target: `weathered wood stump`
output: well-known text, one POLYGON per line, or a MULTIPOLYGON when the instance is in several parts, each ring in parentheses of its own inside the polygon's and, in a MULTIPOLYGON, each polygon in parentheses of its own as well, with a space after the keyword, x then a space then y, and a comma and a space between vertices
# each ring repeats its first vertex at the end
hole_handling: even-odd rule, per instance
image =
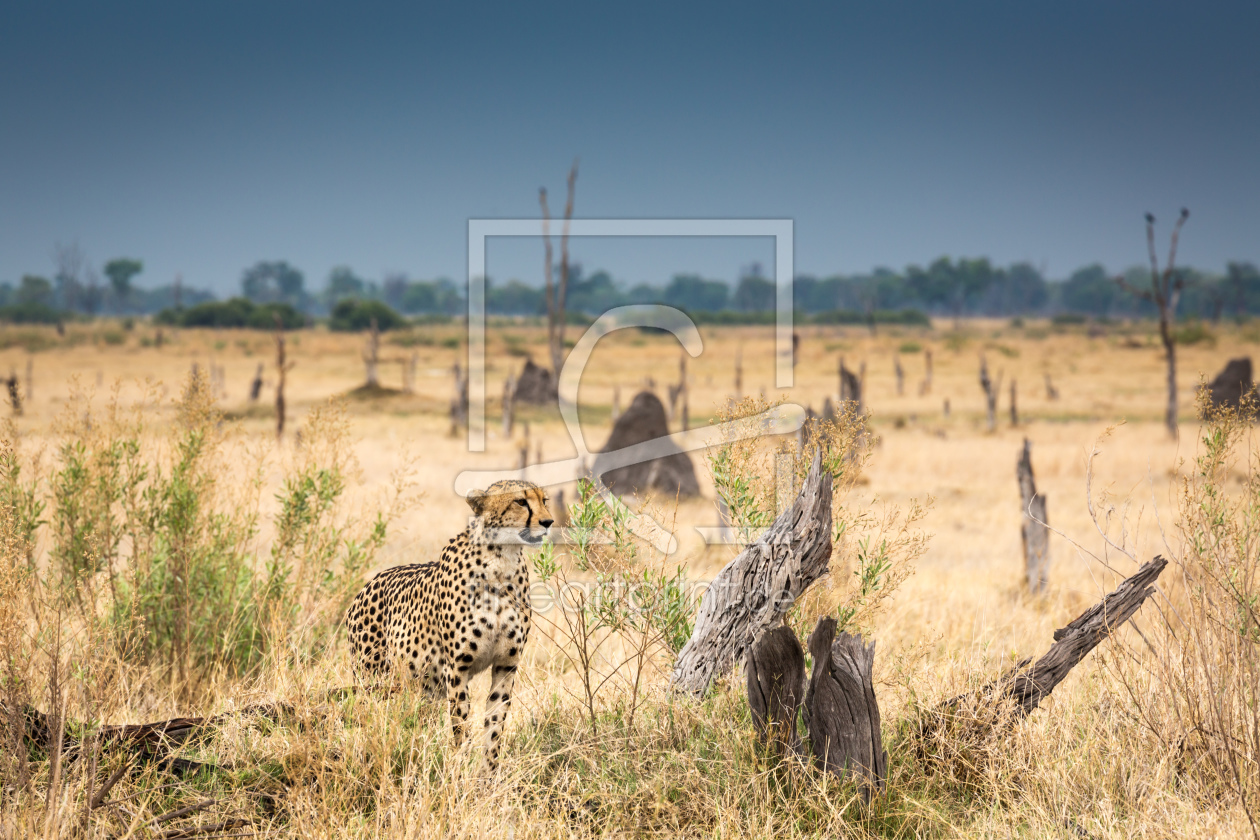
POLYGON ((759 737, 781 755, 787 750, 799 755, 804 753, 797 726, 798 711, 804 699, 806 679, 804 653, 794 632, 786 626, 780 626, 765 633, 750 649, 746 666, 748 698, 753 721, 759 737))
POLYGON ((860 776, 859 788, 868 802, 874 793, 883 791, 887 772, 887 754, 882 745, 879 708, 874 692, 872 674, 875 644, 865 645, 860 636, 842 633, 836 638, 836 619, 829 617, 820 619, 809 640, 809 647, 813 660, 813 672, 804 705, 804 716, 813 754, 826 770, 842 778, 850 771, 860 776))
POLYGON ((1029 440, 1025 438, 1021 456, 1017 462, 1017 479, 1020 491, 1022 516, 1021 534, 1025 558, 1026 576, 1029 589, 1033 594, 1040 594, 1044 592, 1048 582, 1049 556, 1049 535, 1046 496, 1038 493, 1032 468, 1030 451, 1031 447, 1029 440))
POLYGON ((813 582, 827 572, 832 549, 832 476, 823 470, 817 453, 806 479, 793 504, 776 518, 770 529, 723 568, 707 588, 697 610, 692 636, 679 654, 672 677, 674 689, 699 695, 707 691, 711 684, 744 658, 748 650, 767 630, 778 625, 795 601, 813 582))
MULTIPOLYGON (((976 693, 980 698, 986 698, 991 705, 1012 704, 1018 716, 1025 716, 1033 711, 1087 654, 1133 616, 1155 589, 1155 582, 1168 562, 1161 556, 1156 556, 1097 603, 1064 627, 1054 631, 1051 648, 1030 667, 1027 659, 976 693)), ((921 733, 945 725, 959 706, 972 695, 964 693, 936 705, 921 727, 921 733)))

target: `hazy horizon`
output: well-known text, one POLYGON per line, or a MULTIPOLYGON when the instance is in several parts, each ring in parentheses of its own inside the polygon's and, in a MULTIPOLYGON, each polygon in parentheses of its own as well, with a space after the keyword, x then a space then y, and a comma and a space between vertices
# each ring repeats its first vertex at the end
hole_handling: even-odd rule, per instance
MULTIPOLYGON (((318 289, 333 266, 348 265, 363 277, 464 278, 468 218, 538 216, 538 187, 549 188, 553 214, 561 211, 568 165, 581 157, 575 215, 588 218, 792 218, 795 222, 795 272, 820 277, 929 263, 938 256, 986 256, 999 266, 1025 260, 1056 280, 1094 261, 1114 272, 1146 262, 1142 213, 1158 216, 1161 247, 1180 206, 1191 208, 1179 262, 1219 273, 1228 260, 1260 261, 1260 172, 1253 147, 1260 132, 1260 66, 1253 57, 1260 7, 1245 3, 1016 6, 993 2, 835 7, 700 6, 433 8, 281 2, 195 6, 134 2, 104 6, 74 2, 11 9, 0 37, 0 192, 0 283, 31 273, 51 275, 53 243, 77 242, 95 264, 124 255, 146 262, 138 286, 161 287, 181 273, 184 284, 231 295, 244 268, 260 260, 287 260, 318 289)), ((631 285, 689 272, 731 281, 753 260, 773 270, 764 242, 573 242, 573 259, 631 285)), ((491 244, 490 275, 537 284, 543 272, 540 243, 491 244)))

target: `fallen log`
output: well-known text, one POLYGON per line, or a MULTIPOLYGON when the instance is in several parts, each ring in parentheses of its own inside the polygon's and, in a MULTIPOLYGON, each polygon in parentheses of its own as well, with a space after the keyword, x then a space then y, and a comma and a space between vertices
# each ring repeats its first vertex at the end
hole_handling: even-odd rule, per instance
POLYGON ((1111 634, 1113 630, 1129 620, 1155 590, 1155 581, 1168 563, 1161 555, 1144 564, 1133 576, 1123 581, 1116 589, 1073 621, 1053 634, 1054 645, 1028 669, 1013 669, 998 682, 999 694, 1015 701, 1025 716, 1035 709, 1088 653, 1111 634))
POLYGON ((955 696, 937 705, 926 715, 919 728, 920 736, 931 736, 939 730, 956 730, 956 714, 965 703, 977 703, 986 709, 974 719, 983 728, 991 728, 997 721, 1007 721, 1026 716, 1039 706, 1087 654, 1133 616, 1155 589, 1155 582, 1168 562, 1161 556, 1156 556, 1114 590, 1067 625, 1053 632, 1054 642, 1046 653, 1030 665, 1031 659, 1025 659, 1001 677, 978 691, 955 696), (1013 710, 1014 715, 1004 714, 1004 710, 1013 710))
POLYGON ((748 649, 769 629, 779 624, 794 602, 814 581, 827 572, 832 549, 832 476, 823 470, 817 453, 796 501, 776 519, 768 530, 723 568, 707 588, 698 607, 692 635, 677 657, 671 681, 675 690, 700 695, 746 656, 748 649))

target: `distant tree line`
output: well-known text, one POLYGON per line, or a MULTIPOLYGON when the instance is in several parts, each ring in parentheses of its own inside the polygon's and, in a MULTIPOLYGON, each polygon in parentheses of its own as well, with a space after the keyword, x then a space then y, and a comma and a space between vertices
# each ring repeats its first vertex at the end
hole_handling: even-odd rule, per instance
MULTIPOLYGON (((103 280, 75 246, 57 248, 54 276, 26 275, 17 283, 0 283, 0 320, 15 322, 54 322, 67 317, 156 313, 159 320, 170 324, 271 327, 278 314, 287 328, 325 317, 335 329, 362 329, 375 317, 383 330, 397 325, 396 315, 454 316, 466 311, 463 286, 449 279, 419 280, 392 273, 379 282, 361 277, 345 265, 332 269, 320 290, 308 290, 304 273, 285 261, 261 261, 242 271, 239 296, 220 302, 213 293, 173 283, 146 290, 133 281, 144 272, 141 260, 120 257, 103 264, 103 280)), ((866 274, 825 277, 799 276, 793 280, 793 309, 818 321, 837 323, 915 322, 925 316, 996 317, 1072 314, 1113 318, 1155 317, 1154 306, 1123 292, 1113 275, 1097 264, 1078 269, 1065 280, 1050 281, 1028 262, 996 267, 986 258, 941 258, 926 266, 911 265, 900 271, 882 268, 866 274)), ((775 307, 776 286, 754 265, 733 284, 692 274, 678 274, 662 285, 619 285, 606 270, 586 274, 580 265, 571 265, 567 299, 568 312, 592 317, 618 305, 663 302, 709 323, 769 322, 775 307)), ((1188 268, 1179 316, 1209 319, 1260 314, 1260 272, 1252 262, 1231 262, 1220 276, 1188 268)), ((546 310, 543 288, 518 281, 487 281, 486 312, 492 315, 543 315, 546 310)), ((1138 282, 1147 269, 1135 266, 1124 276, 1138 282)))

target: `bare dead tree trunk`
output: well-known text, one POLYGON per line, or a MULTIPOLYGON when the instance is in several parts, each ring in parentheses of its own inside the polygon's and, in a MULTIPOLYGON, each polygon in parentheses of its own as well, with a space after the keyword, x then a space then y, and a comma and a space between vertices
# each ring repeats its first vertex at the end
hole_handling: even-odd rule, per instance
POLYGON ((979 380, 985 395, 986 407, 986 423, 987 431, 992 432, 996 431, 996 407, 1001 385, 1002 375, 1000 371, 996 383, 990 378, 985 357, 981 353, 980 362, 980 371, 979 380))
POLYGON ((1047 400, 1052 401, 1056 401, 1059 397, 1059 393, 1053 384, 1050 374, 1046 373, 1044 376, 1045 379, 1046 393, 1047 400))
POLYGON ((1027 585, 1032 594, 1043 594, 1048 583, 1049 557, 1049 535, 1046 496, 1037 492, 1031 461, 1031 443, 1025 437, 1021 455, 1017 462, 1017 478, 1021 499, 1021 535, 1025 559, 1027 585))
POLYGON ((418 353, 414 351, 403 361, 404 369, 404 391, 409 394, 415 394, 416 370, 418 363, 418 353))
POLYGON ((1017 405, 1017 380, 1013 377, 1010 383, 1010 400, 1009 411, 1011 424, 1014 428, 1019 425, 1019 417, 1017 405))
POLYGON ((292 368, 295 363, 286 360, 286 350, 283 324, 278 314, 273 315, 275 326, 275 333, 277 380, 275 405, 276 415, 276 433, 277 441, 282 440, 286 417, 286 409, 284 391, 287 372, 292 368))
POLYGON ((26 365, 26 372, 25 401, 29 404, 33 398, 33 358, 28 355, 26 365))
POLYGON ((611 420, 615 423, 621 415, 620 390, 619 385, 614 385, 613 393, 613 397, 611 409, 611 420))
POLYGON ((455 392, 450 403, 451 436, 456 436, 461 428, 467 425, 468 397, 468 377, 457 360, 452 367, 455 392))
POLYGON ((263 385, 263 363, 258 363, 255 375, 251 382, 249 392, 249 402, 255 402, 259 399, 263 385))
POLYGON ((896 390, 898 396, 904 396, 904 371, 900 359, 900 355, 894 356, 894 370, 896 381, 896 390))
POLYGON ((836 638, 836 618, 822 617, 808 640, 814 667, 806 685, 804 653, 793 631, 784 625, 767 630, 750 649, 745 663, 749 704, 758 737, 780 755, 790 752, 803 758, 811 755, 825 770, 843 778, 851 771, 859 775, 859 788, 865 800, 884 788, 888 755, 882 745, 879 710, 873 687, 874 644, 867 646, 859 636, 842 633, 836 638), (798 709, 802 714, 809 737, 808 747, 802 745, 796 726, 798 709))
POLYGON ((1116 278, 1117 283, 1135 297, 1151 302, 1157 307, 1159 314, 1160 337, 1165 351, 1167 398, 1165 417, 1166 427, 1171 437, 1176 439, 1178 434, 1175 337, 1173 333, 1173 326, 1181 293, 1186 284, 1185 275, 1174 268, 1180 232, 1189 215, 1189 210, 1183 207, 1171 234, 1169 256, 1162 272, 1159 267, 1156 251, 1154 230, 1155 218, 1150 212, 1145 215, 1148 253, 1151 269, 1151 289, 1134 287, 1122 276, 1116 278))
POLYGON ((742 399, 743 393, 743 378, 742 355, 742 347, 736 349, 735 364, 735 380, 734 384, 736 401, 742 399))
POLYGON ((843 356, 841 356, 839 366, 840 390, 840 403, 849 402, 855 403, 855 412, 860 416, 865 416, 864 393, 863 383, 864 385, 865 362, 860 368, 861 374, 856 374, 845 366, 843 356))
POLYGON ((671 682, 676 690, 700 695, 713 683, 743 659, 748 649, 767 630, 779 624, 796 599, 827 570, 832 548, 831 524, 832 476, 823 470, 817 453, 804 484, 791 507, 779 515, 769 529, 722 569, 707 588, 698 607, 692 634, 677 658, 671 682))
POLYGON ((369 335, 362 356, 366 370, 366 376, 365 387, 374 389, 379 387, 378 365, 379 361, 379 331, 377 319, 373 316, 370 321, 369 335))
POLYGON ((932 388, 933 372, 933 362, 932 351, 926 348, 924 352, 925 358, 925 373, 924 378, 921 382, 919 391, 921 396, 930 394, 932 388))
POLYGON ((19 383, 19 379, 15 371, 11 369, 9 377, 5 381, 13 414, 20 416, 23 412, 19 383))
POLYGON ((554 378, 558 383, 564 357, 565 310, 569 272, 568 244, 570 224, 573 212, 576 182, 578 174, 578 161, 574 160, 567 181, 567 196, 561 238, 561 254, 560 275, 558 282, 553 275, 553 257, 550 236, 550 215, 546 188, 540 188, 540 203, 543 216, 543 233, 545 256, 545 297, 548 321, 548 342, 554 378))
POLYGON ((518 450, 518 469, 523 471, 528 467, 529 463, 530 437, 530 424, 526 421, 523 425, 523 437, 518 450))
POLYGON ((513 431, 514 423, 514 408, 513 401, 515 385, 515 381, 513 376, 509 375, 505 382, 502 403, 502 427, 504 436, 509 438, 513 431))

